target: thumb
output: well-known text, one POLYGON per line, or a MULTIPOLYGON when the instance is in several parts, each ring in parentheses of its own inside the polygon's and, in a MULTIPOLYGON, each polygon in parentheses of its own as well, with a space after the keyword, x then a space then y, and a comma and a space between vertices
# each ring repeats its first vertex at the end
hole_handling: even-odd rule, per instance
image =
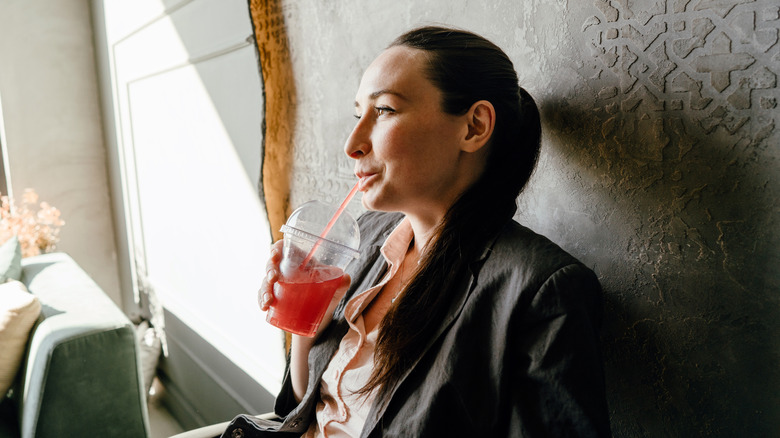
POLYGON ((344 274, 341 279, 342 280, 340 284, 335 293, 335 296, 340 300, 346 293, 351 283, 351 278, 349 274, 344 274))

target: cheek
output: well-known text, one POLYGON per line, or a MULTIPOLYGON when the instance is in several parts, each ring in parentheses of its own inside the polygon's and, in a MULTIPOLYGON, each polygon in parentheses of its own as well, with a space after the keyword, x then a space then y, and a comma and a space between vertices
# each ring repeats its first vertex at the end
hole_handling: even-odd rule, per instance
POLYGON ((392 153, 399 158, 403 158, 407 156, 418 157, 429 157, 437 154, 441 143, 441 136, 437 126, 423 123, 415 123, 413 126, 406 125, 388 132, 387 135, 388 144, 392 145, 392 153))
POLYGON ((452 127, 444 127, 439 123, 432 123, 426 120, 417 120, 413 123, 400 123, 392 125, 378 133, 374 141, 374 150, 394 178, 403 180, 410 183, 424 179, 440 171, 442 166, 446 167, 454 158, 448 155, 455 149, 449 140, 452 135, 452 127))
POLYGON ((397 166, 408 161, 413 161, 418 152, 415 145, 418 143, 419 137, 411 130, 400 127, 396 127, 393 129, 388 129, 379 134, 379 141, 374 142, 374 149, 387 166, 397 166))

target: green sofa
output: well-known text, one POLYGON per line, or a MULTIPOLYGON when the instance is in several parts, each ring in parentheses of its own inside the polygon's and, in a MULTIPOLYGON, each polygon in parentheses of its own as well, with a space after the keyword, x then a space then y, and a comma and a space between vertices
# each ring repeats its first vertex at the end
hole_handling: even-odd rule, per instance
POLYGON ((41 314, 30 334, 24 359, 9 397, 4 397, 0 403, 0 437, 149 437, 149 422, 139 358, 139 345, 132 323, 88 275, 65 253, 53 253, 23 259, 22 281, 30 292, 38 297, 42 305, 41 314))

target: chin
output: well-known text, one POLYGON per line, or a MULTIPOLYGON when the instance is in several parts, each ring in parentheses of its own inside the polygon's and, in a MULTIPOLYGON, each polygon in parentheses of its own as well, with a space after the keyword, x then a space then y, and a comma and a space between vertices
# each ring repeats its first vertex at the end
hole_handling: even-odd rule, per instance
POLYGON ((393 211, 390 209, 386 208, 385 203, 382 202, 374 196, 372 196, 368 193, 364 193, 361 199, 362 204, 364 208, 368 210, 375 211, 393 211))
POLYGON ((364 201, 363 199, 362 204, 364 208, 370 211, 387 211, 384 209, 380 207, 382 206, 377 206, 376 203, 364 201))
POLYGON ((404 203, 399 203, 398 197, 392 195, 386 191, 375 191, 370 189, 363 193, 360 201, 365 209, 373 211, 394 212, 400 212, 403 210, 402 205, 404 203))

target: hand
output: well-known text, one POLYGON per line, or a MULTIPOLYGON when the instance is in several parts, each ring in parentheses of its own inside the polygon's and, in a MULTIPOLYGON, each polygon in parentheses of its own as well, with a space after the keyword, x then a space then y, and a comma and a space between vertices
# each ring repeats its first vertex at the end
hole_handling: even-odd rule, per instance
POLYGON ((280 276, 280 267, 283 243, 283 239, 281 239, 273 244, 270 251, 270 255, 266 267, 266 275, 261 284, 261 286, 258 292, 258 301, 261 311, 267 311, 274 299, 273 289, 280 276))
MULTIPOLYGON (((270 306, 275 301, 274 289, 281 276, 280 264, 282 257, 283 240, 281 239, 272 245, 269 258, 266 267, 266 275, 261 284, 258 294, 258 303, 262 311, 268 311, 270 306)), ((317 331, 319 334, 329 324, 332 319, 333 314, 338 304, 344 296, 351 283, 351 279, 349 275, 345 273, 341 278, 342 282, 335 292, 323 319, 317 331)))

